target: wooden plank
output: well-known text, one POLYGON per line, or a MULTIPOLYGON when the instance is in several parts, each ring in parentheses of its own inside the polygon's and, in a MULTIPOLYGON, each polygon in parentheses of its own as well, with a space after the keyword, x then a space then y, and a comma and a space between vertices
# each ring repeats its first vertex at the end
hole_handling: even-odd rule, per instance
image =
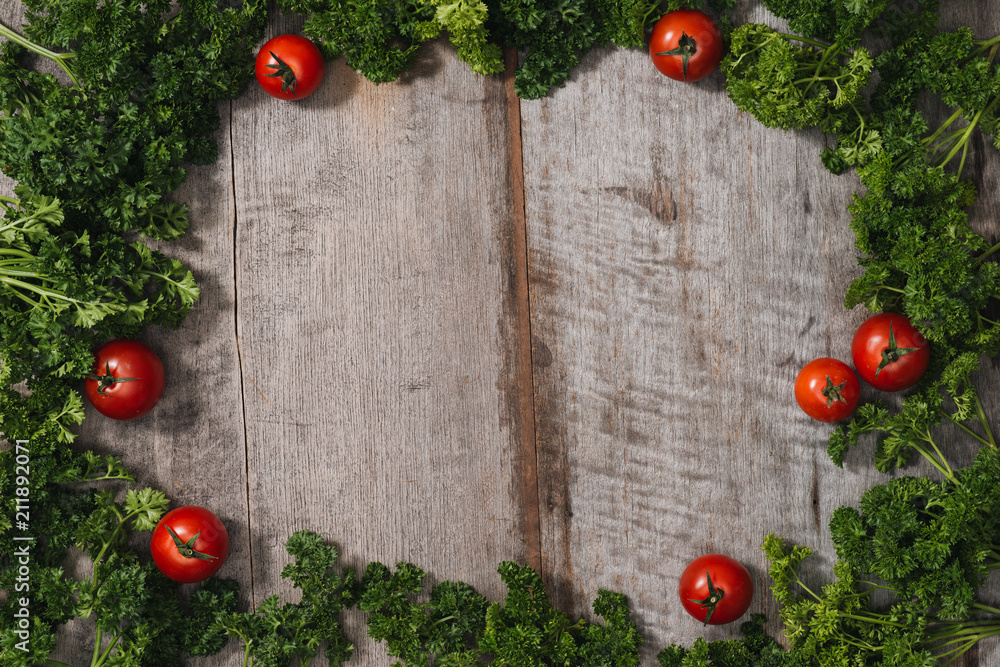
MULTIPOLYGON (((190 168, 187 181, 171 198, 190 205, 191 227, 187 235, 175 242, 150 244, 170 256, 177 258, 193 271, 202 293, 199 300, 179 329, 150 327, 142 339, 157 352, 164 364, 167 382, 163 398, 149 414, 133 421, 113 422, 89 407, 78 444, 98 451, 118 453, 141 485, 161 489, 172 499, 172 506, 199 505, 211 509, 226 525, 230 538, 230 554, 218 576, 238 580, 245 603, 251 599, 250 541, 245 440, 235 328, 233 218, 234 209, 229 132, 229 103, 222 106, 223 126, 216 135, 220 157, 216 165, 190 168)), ((231 642, 211 664, 238 664, 238 647, 231 642)), ((65 658, 78 657, 71 652, 65 658)))
MULTIPOLYGON (((411 561, 428 571, 432 580, 464 580, 494 599, 504 592, 494 569, 502 559, 526 560, 521 460, 523 395, 519 380, 519 323, 526 299, 519 300, 509 143, 511 132, 503 78, 474 76, 444 43, 435 43, 422 50, 417 68, 396 83, 372 86, 340 62, 329 64, 324 84, 313 97, 296 103, 280 103, 253 89, 236 103, 234 118, 235 184, 237 199, 237 323, 246 398, 253 568, 257 602, 270 593, 291 591, 278 575, 287 558, 282 544, 294 530, 309 528, 339 544, 346 563, 362 567, 368 560, 411 561)), ((388 665, 383 646, 373 647, 353 615, 350 630, 358 665, 388 665)), ((298 26, 278 17, 269 33, 295 31, 298 26)))
MULTIPOLYGON (((676 594, 679 574, 694 556, 721 550, 747 564, 759 589, 752 610, 765 612, 778 630, 776 607, 768 591, 767 563, 759 547, 769 531, 817 550, 810 574, 820 580, 831 576, 834 556, 826 525, 833 508, 857 501, 863 490, 885 478, 869 467, 870 448, 853 456, 841 471, 824 454, 829 427, 809 420, 792 400, 792 383, 801 365, 818 356, 849 358, 850 337, 865 313, 842 308, 843 293, 858 271, 846 207, 859 184, 855 175, 831 176, 818 160, 824 141, 818 132, 786 133, 767 129, 736 110, 725 94, 721 74, 688 86, 662 78, 642 50, 602 50, 589 55, 567 86, 546 99, 522 105, 541 512, 543 572, 558 604, 584 614, 600 587, 627 592, 646 640, 645 661, 667 643, 735 636, 736 627, 703 627, 683 612, 676 594)), ((1000 26, 1000 15, 979 9, 977 26, 1000 26)), ((981 664, 995 664, 995 647, 980 655, 981 664)), ((980 202, 980 214, 997 203, 993 193, 980 202)), ((996 386, 997 370, 982 376, 984 387, 996 386)), ((972 17, 974 3, 951 3, 972 17)))

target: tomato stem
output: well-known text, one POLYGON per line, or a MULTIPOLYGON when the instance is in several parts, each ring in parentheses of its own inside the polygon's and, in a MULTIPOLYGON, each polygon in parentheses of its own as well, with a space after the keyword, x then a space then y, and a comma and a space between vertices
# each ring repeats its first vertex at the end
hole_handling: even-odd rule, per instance
POLYGON ((654 55, 661 56, 667 56, 671 55, 680 56, 682 60, 682 67, 683 77, 686 82, 687 78, 687 70, 690 57, 697 52, 697 44, 693 37, 686 34, 683 30, 682 34, 678 41, 678 46, 670 50, 657 53, 654 55))
POLYGON ((827 408, 832 407, 833 403, 837 401, 847 404, 847 400, 842 396, 842 392, 848 380, 846 380, 838 385, 834 385, 829 375, 826 375, 826 386, 820 391, 827 400, 827 408))
POLYGON ((888 346, 882 350, 881 354, 882 360, 876 369, 875 376, 877 378, 879 374, 886 366, 897 361, 907 354, 918 351, 920 347, 902 348, 898 347, 891 322, 889 323, 889 333, 888 346))
POLYGON ((86 377, 99 382, 98 393, 104 396, 108 396, 106 389, 111 386, 118 383, 134 381, 141 379, 136 377, 124 378, 116 377, 111 374, 110 367, 110 359, 106 363, 105 375, 99 376, 95 374, 90 374, 86 377))
POLYGON ((292 96, 296 95, 297 81, 294 70, 272 51, 268 51, 277 64, 267 64, 266 67, 276 71, 265 75, 267 77, 280 77, 282 81, 281 92, 291 92, 292 96))
POLYGON ((703 625, 708 624, 719 602, 721 602, 725 595, 724 589, 715 587, 713 583, 709 571, 706 572, 709 595, 705 599, 701 600, 689 598, 690 601, 701 605, 702 609, 706 609, 706 617, 703 625))
POLYGON ((193 546, 195 542, 201 535, 201 531, 199 531, 190 539, 186 542, 182 541, 173 529, 167 524, 166 529, 172 538, 177 549, 181 556, 185 558, 194 558, 204 560, 215 560, 219 557, 196 551, 193 546))

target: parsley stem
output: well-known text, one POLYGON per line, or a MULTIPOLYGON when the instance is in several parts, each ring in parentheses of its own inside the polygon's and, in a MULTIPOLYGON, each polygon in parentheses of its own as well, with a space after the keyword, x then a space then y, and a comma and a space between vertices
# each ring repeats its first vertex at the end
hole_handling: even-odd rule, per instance
POLYGON ((107 660, 112 650, 117 644, 121 640, 121 635, 117 635, 114 640, 110 642, 108 646, 105 650, 100 656, 97 662, 93 664, 93 667, 101 667, 107 660))
POLYGON ((923 439, 928 442, 936 451, 939 458, 937 458, 925 449, 925 448, 914 443, 913 448, 919 453, 934 467, 940 472, 950 481, 956 485, 958 482, 951 468, 944 459, 937 447, 928 436, 923 439))
MULTIPOLYGON (((840 53, 840 45, 834 45, 826 50, 816 68, 811 81, 804 91, 803 96, 807 96, 812 87, 817 81, 830 80, 837 81, 838 77, 831 77, 819 78, 820 74, 831 58, 835 58, 840 53)), ((836 85, 839 93, 839 84, 836 85)))
POLYGON ((855 638, 850 638, 846 635, 841 635, 840 638, 847 644, 852 645, 870 652, 874 652, 881 651, 883 647, 879 646, 875 646, 869 643, 858 640, 855 638))
POLYGON ((897 589, 865 580, 860 580, 858 583, 866 584, 867 585, 874 589, 878 589, 890 591, 894 593, 898 592, 897 589))
POLYGON ((979 610, 995 614, 1000 615, 1000 609, 978 603, 973 603, 973 607, 979 610))
POLYGON ((19 299, 27 303, 33 307, 42 310, 45 308, 40 302, 32 299, 26 295, 22 294, 20 291, 14 290, 13 295, 19 299))
POLYGON ((986 259, 999 250, 1000 250, 1000 243, 997 243, 977 258, 977 263, 982 263, 986 259))
MULTIPOLYGON (((43 297, 46 302, 52 304, 48 297, 71 303, 79 307, 92 306, 107 306, 119 312, 125 310, 121 305, 113 302, 84 302, 57 291, 47 289, 10 277, 4 275, 0 275, 0 282, 14 288, 19 288, 33 292, 43 297)), ((15 289, 15 294, 21 294, 15 289)))
MULTIPOLYGON (((829 44, 816 40, 793 34, 781 33, 775 33, 779 36, 789 41, 797 41, 808 44, 827 50, 834 46, 833 44, 829 44)), ((839 44, 837 48, 838 52, 840 49, 839 44)))
POLYGON ((996 44, 1000 43, 1000 35, 999 35, 988 40, 980 41, 975 41, 973 42, 978 48, 971 52, 971 57, 977 57, 996 44))
MULTIPOLYGON (((96 630, 96 635, 94 648, 91 663, 92 667, 97 664, 98 659, 100 655, 100 648, 102 640, 102 631, 99 625, 96 630)), ((95 570, 96 568, 96 560, 95 562, 95 570)))
POLYGON ((940 636, 929 641, 937 641, 940 637, 945 639, 952 638, 951 641, 946 641, 934 648, 941 648, 957 644, 958 646, 949 651, 938 655, 938 659, 954 654, 956 658, 960 656, 973 647, 980 640, 1000 634, 1000 625, 995 624, 988 626, 981 626, 974 628, 957 630, 950 635, 940 636))
POLYGON ((33 260, 34 256, 27 252, 20 250, 12 248, 0 248, 0 255, 7 255, 19 257, 23 259, 29 259, 33 260))
POLYGON ((802 582, 797 573, 794 574, 796 582, 799 587, 818 601, 822 601, 822 598, 816 594, 802 582))
POLYGON ((977 415, 981 424, 985 430, 989 441, 987 444, 995 449, 997 445, 990 427, 981 402, 978 397, 978 394, 974 394, 974 400, 977 412, 977 415))
POLYGON ((838 615, 842 618, 845 618, 862 622, 867 622, 900 628, 907 628, 910 626, 885 619, 882 615, 875 614, 869 615, 858 615, 842 613, 838 615))
POLYGON ((968 434, 986 446, 990 446, 992 444, 959 421, 950 413, 944 411, 945 416, 953 423, 968 434))
POLYGON ((953 124, 957 120, 962 117, 963 109, 958 109, 932 134, 922 140, 922 143, 926 145, 933 143, 941 133, 953 124))
POLYGON ((977 316, 980 322, 988 325, 993 327, 1000 326, 1000 323, 990 319, 982 316, 982 315, 977 313, 977 316))
POLYGON ((24 47, 37 54, 54 61, 69 77, 74 87, 79 87, 79 83, 72 71, 66 63, 66 61, 74 57, 74 53, 57 53, 34 43, 0 23, 0 35, 24 47))
MULTIPOLYGON (((961 149, 963 149, 963 154, 957 173, 960 177, 965 162, 966 152, 964 149, 967 146, 973 130, 977 127, 984 114, 989 114, 1000 100, 1000 95, 996 95, 989 102, 986 107, 977 112, 973 118, 966 127, 961 130, 961 137, 957 139, 954 145, 939 166, 944 167, 957 153, 961 149)), ((996 55, 999 44, 993 46, 989 59, 992 62, 996 55)))
POLYGON ((964 642, 964 644, 950 651, 937 656, 939 660, 953 654, 955 655, 949 659, 946 664, 950 665, 959 658, 966 652, 974 646, 977 640, 964 642))
MULTIPOLYGON (((115 510, 119 520, 118 524, 107 541, 103 545, 97 556, 93 559, 94 571, 92 581, 92 597, 96 599, 99 590, 104 581, 98 583, 97 579, 98 571, 98 566, 103 559, 108 549, 114 542, 121 530, 128 520, 138 515, 142 511, 142 507, 128 514, 123 516, 115 510)), ((98 644, 99 644, 100 635, 98 634, 98 644)))

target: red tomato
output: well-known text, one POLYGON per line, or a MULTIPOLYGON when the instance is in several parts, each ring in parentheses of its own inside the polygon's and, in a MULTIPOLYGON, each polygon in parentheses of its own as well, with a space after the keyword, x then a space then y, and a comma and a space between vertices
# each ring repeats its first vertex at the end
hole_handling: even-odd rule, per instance
POLYGON ((796 400, 801 408, 812 418, 825 422, 837 422, 849 416, 857 406, 860 396, 860 383, 855 372, 843 362, 833 358, 823 357, 811 361, 802 368, 795 381, 794 390, 796 400))
POLYGON ((930 357, 929 345, 925 338, 916 330, 905 316, 894 313, 881 313, 868 318, 857 330, 852 341, 851 352, 853 361, 859 375, 871 386, 884 391, 899 391, 909 388, 918 382, 928 368, 930 357))
POLYGON ((277 99, 288 100, 302 99, 313 93, 319 86, 323 79, 325 71, 325 63, 321 52, 312 41, 295 34, 284 34, 273 38, 264 44, 256 57, 255 70, 257 81, 266 92, 277 99))
POLYGON ((679 584, 679 596, 685 609, 690 615, 706 624, 720 625, 729 623, 737 619, 747 611, 753 598, 754 587, 750 574, 742 564, 732 558, 722 554, 707 554, 692 561, 682 573, 679 584))
POLYGON ((154 351, 139 341, 121 339, 108 342, 96 351, 94 372, 84 380, 84 391, 89 400, 100 413, 117 420, 130 420, 146 414, 153 408, 162 395, 165 385, 165 377, 162 363, 154 351))
POLYGON ((696 81, 702 79, 716 69, 722 57, 723 49, 723 42, 721 33, 714 21, 708 15, 696 10, 683 9, 667 13, 661 17, 655 25, 650 36, 649 51, 653 63, 660 72, 673 79, 683 81, 696 81))
POLYGON ((162 517, 152 533, 151 552, 155 565, 169 578, 180 583, 193 583, 202 581, 214 575, 221 567, 228 556, 229 544, 228 531, 215 514, 204 508, 196 506, 182 506, 171 511, 162 517))

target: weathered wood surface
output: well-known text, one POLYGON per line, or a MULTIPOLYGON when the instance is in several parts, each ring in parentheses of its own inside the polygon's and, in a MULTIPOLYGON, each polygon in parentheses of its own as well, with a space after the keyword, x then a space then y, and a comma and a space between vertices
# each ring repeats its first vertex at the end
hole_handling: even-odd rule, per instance
MULTIPOLYGON (((312 98, 297 104, 276 103, 254 87, 223 111, 218 165, 195 170, 176 198, 192 204, 192 232, 166 249, 193 268, 203 297, 179 331, 152 330, 146 337, 165 360, 170 383, 164 400, 150 416, 124 425, 88 417, 80 443, 122 455, 144 483, 164 489, 177 503, 210 505, 230 527, 233 553, 221 574, 240 580, 247 605, 274 593, 296 596, 280 577, 286 537, 299 528, 318 530, 340 546, 347 565, 408 560, 428 570, 431 580, 465 579, 494 600, 504 593, 494 569, 503 558, 539 563, 557 605, 582 615, 601 586, 628 593, 647 643, 644 664, 666 643, 733 635, 735 628, 703 628, 684 614, 675 600, 678 573, 692 557, 721 550, 748 564, 759 589, 754 608, 777 618, 759 542, 770 531, 816 548, 815 578, 828 577, 834 554, 825 525, 830 511, 882 479, 860 451, 839 471, 824 456, 827 427, 808 420, 793 403, 790 384, 803 362, 825 354, 844 358, 853 328, 865 315, 842 308, 843 291, 857 271, 845 207, 858 179, 828 175, 818 159, 822 136, 769 130, 736 111, 723 92, 720 74, 688 87, 661 78, 642 50, 596 50, 566 85, 544 101, 511 102, 509 79, 476 77, 440 42, 423 51, 417 69, 395 84, 372 86, 341 63, 329 64, 326 83, 312 98)), ((1000 159, 983 149, 971 166, 982 194, 973 214, 995 238, 1000 159)), ((944 27, 969 23, 985 34, 1000 31, 1000 8, 960 0, 944 27)), ((366 640, 357 615, 348 616, 361 667, 389 665, 384 649, 366 640)), ((979 378, 994 419, 1000 415, 996 364, 979 378)), ((56 657, 72 663, 86 628, 74 627, 56 657)), ((1000 647, 992 641, 966 664, 1000 665, 1000 647)), ((201 665, 241 665, 233 645, 220 657, 192 661, 201 665)), ((298 24, 276 15, 269 34, 298 30, 298 24)), ((2 0, 3 21, 20 12, 15 0, 2 0)))
MULTIPOLYGON (((515 240, 519 215, 513 204, 504 80, 474 75, 441 43, 423 51, 416 69, 396 84, 374 87, 340 62, 330 66, 322 89, 299 104, 278 104, 255 86, 234 104, 232 125, 236 202, 236 316, 245 418, 254 600, 292 589, 278 577, 288 558, 282 545, 291 531, 306 528, 322 533, 341 546, 345 562, 359 568, 369 560, 414 562, 438 579, 465 580, 494 599, 503 591, 494 569, 501 559, 526 559, 520 471, 522 397, 519 392, 517 324, 528 302, 517 302, 515 240)), ((365 628, 351 625, 360 665, 389 664, 383 649, 363 640, 365 628)), ((299 28, 279 19, 269 27, 273 35, 299 28)))

